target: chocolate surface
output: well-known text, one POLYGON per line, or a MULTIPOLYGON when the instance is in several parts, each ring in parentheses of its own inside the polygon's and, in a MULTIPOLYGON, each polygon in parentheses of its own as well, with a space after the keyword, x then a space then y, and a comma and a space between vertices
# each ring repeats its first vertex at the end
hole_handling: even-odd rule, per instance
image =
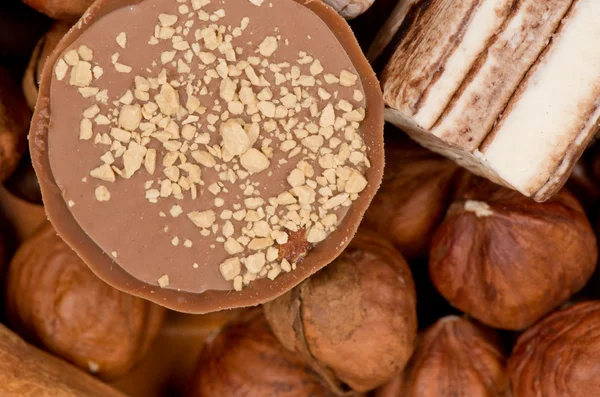
MULTIPOLYGON (((253 281, 240 292, 231 291, 231 283, 224 280, 219 271, 219 264, 228 256, 219 244, 212 248, 199 238, 198 229, 185 216, 175 219, 160 217, 160 211, 168 214, 172 204, 186 205, 192 198, 186 197, 177 201, 171 198, 151 205, 144 197, 144 184, 149 176, 143 172, 133 175, 129 180, 108 185, 111 195, 109 202, 98 203, 93 196, 99 181, 90 181, 89 172, 100 164, 98 159, 105 150, 79 140, 78 129, 82 110, 94 103, 85 100, 76 90, 63 88, 53 77, 53 67, 45 68, 30 138, 34 164, 39 175, 49 217, 61 235, 99 276, 116 287, 181 311, 204 312, 224 308, 257 304, 278 296, 335 258, 348 243, 380 182, 383 165, 382 142, 382 107, 381 95, 376 79, 345 22, 330 9, 318 2, 299 3, 284 1, 258 8, 249 2, 240 0, 234 6, 215 4, 215 8, 225 7, 224 21, 232 17, 232 26, 245 16, 250 17, 250 34, 259 37, 251 44, 254 49, 266 34, 277 27, 281 36, 290 40, 289 47, 281 46, 274 56, 293 63, 299 51, 305 51, 320 60, 327 72, 339 74, 342 69, 358 74, 364 91, 367 110, 360 129, 370 163, 365 173, 368 184, 351 206, 337 211, 341 223, 324 241, 317 244, 292 272, 280 274, 275 280, 263 279, 253 281), (173 247, 172 236, 193 241, 191 248, 173 247), (170 283, 164 288, 157 287, 157 278, 168 273, 170 283), (170 233, 163 232, 165 225, 169 227, 170 233), (109 256, 118 252, 116 259, 109 256)), ((102 87, 119 91, 131 84, 133 74, 120 74, 110 65, 111 53, 120 52, 119 63, 145 68, 167 48, 146 45, 157 19, 138 16, 144 12, 173 12, 180 3, 151 0, 118 9, 124 3, 113 0, 97 2, 59 45, 47 65, 54 65, 60 56, 84 43, 94 51, 94 61, 109 63, 102 66, 105 72, 97 84, 102 87), (121 32, 127 33, 127 49, 122 51, 114 39, 121 32)), ((263 197, 282 190, 282 184, 297 162, 290 162, 285 166, 268 168, 273 173, 259 173, 252 176, 263 197)), ((196 210, 199 202, 212 204, 213 196, 208 192, 193 203, 196 210)), ((351 90, 339 90, 340 98, 353 98, 351 90)), ((211 171, 202 173, 206 186, 211 184, 211 171)), ((230 189, 224 200, 240 194, 230 189)), ((277 164, 277 150, 271 159, 271 164, 277 164)))

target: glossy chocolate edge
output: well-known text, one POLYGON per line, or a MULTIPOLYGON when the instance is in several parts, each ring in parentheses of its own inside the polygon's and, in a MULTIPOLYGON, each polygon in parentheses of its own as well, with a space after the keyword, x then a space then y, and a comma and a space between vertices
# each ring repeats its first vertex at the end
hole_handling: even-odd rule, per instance
POLYGON ((208 290, 200 294, 164 289, 142 282, 127 272, 111 259, 87 234, 75 220, 63 198, 52 172, 47 151, 48 128, 50 117, 50 90, 53 67, 58 58, 67 47, 83 34, 86 28, 102 17, 117 9, 142 2, 144 0, 97 0, 62 40, 48 59, 44 68, 36 108, 29 135, 29 141, 33 164, 39 179, 47 215, 59 235, 84 261, 97 276, 115 288, 177 311, 200 314, 219 310, 258 305, 280 296, 334 260, 347 246, 356 232, 364 214, 382 181, 384 162, 383 133, 383 98, 377 78, 346 21, 331 8, 318 0, 294 0, 308 8, 325 22, 348 54, 360 76, 367 102, 367 115, 361 126, 361 132, 366 143, 371 166, 366 173, 368 185, 351 207, 348 213, 339 226, 326 240, 315 246, 293 272, 282 274, 274 280, 264 279, 254 281, 240 292, 208 290))

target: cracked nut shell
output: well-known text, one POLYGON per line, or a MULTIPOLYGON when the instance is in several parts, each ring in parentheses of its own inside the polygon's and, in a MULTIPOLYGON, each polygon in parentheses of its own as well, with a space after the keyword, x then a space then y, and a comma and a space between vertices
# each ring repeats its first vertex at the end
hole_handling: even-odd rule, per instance
POLYGON ((228 325, 211 341, 207 342, 198 362, 198 365, 190 395, 194 397, 235 396, 305 397, 328 397, 332 396, 321 383, 319 377, 293 353, 284 348, 276 339, 264 317, 262 309, 252 309, 243 314, 236 320, 228 325))
POLYGON ((127 372, 144 356, 157 333, 163 320, 165 310, 159 306, 116 290, 96 277, 74 252, 58 236, 48 223, 19 248, 9 267, 6 283, 6 307, 9 324, 22 336, 81 368, 96 374, 104 379, 115 378, 127 372))
POLYGON ((600 385, 598 370, 600 366, 600 302, 583 302, 554 313, 531 328, 520 337, 508 362, 508 369, 513 388, 514 397, 584 397, 597 396, 600 385))
POLYGON ((594 232, 580 204, 573 195, 564 190, 544 203, 537 203, 515 192, 474 176, 467 176, 459 185, 456 198, 449 209, 445 219, 435 233, 432 243, 429 264, 429 272, 433 283, 440 293, 454 306, 486 324, 496 328, 518 330, 526 328, 554 309, 568 300, 571 295, 583 288, 593 273, 596 266, 598 254, 594 232))
POLYGON ((390 240, 406 258, 426 257, 433 233, 441 221, 448 206, 451 183, 458 167, 455 163, 428 150, 405 138, 397 138, 398 131, 389 131, 395 133, 394 138, 386 139, 385 156, 389 160, 386 165, 382 184, 365 215, 361 227, 370 229, 390 240))
POLYGON ((403 368, 412 353, 416 336, 415 288, 408 266, 397 250, 374 234, 361 231, 337 260, 282 297, 264 305, 265 314, 277 337, 288 349, 299 352, 309 364, 327 380, 330 388, 339 394, 343 394, 345 385, 356 391, 363 392, 380 386, 392 378, 395 373, 403 368))
POLYGON ((414 353, 405 371, 388 384, 376 391, 375 397, 508 397, 510 388, 505 365, 506 359, 499 344, 498 336, 491 330, 460 317, 450 316, 443 318, 423 332, 420 336, 414 353))

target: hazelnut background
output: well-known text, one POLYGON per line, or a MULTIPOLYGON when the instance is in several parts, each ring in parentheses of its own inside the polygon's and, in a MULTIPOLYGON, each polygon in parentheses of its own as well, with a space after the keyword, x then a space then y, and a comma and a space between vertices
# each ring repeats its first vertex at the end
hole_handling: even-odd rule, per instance
POLYGON ((405 371, 388 384, 376 391, 375 397, 509 397, 510 388, 505 366, 506 360, 499 343, 499 336, 490 330, 461 317, 449 316, 440 320, 420 334, 415 351, 405 371))
POLYGON ((260 309, 253 309, 243 314, 234 322, 230 324, 214 337, 213 341, 208 341, 200 357, 190 396, 197 397, 230 396, 310 397, 326 397, 333 396, 322 384, 317 374, 315 373, 293 353, 284 348, 275 338, 260 309))
POLYGON ((151 303, 116 290, 97 278, 82 261, 57 235, 51 225, 47 224, 33 236, 23 243, 10 264, 6 281, 6 307, 9 325, 27 339, 84 369, 106 379, 117 377, 128 372, 145 354, 158 331, 164 317, 165 309, 151 303))
POLYGON ((24 342, 21 338, 0 324, 0 396, 35 397, 125 397, 125 395, 65 362, 33 347, 24 342))
POLYGON ((573 294, 583 288, 594 272, 598 255, 595 235, 583 209, 575 197, 565 190, 541 205, 515 192, 468 174, 459 184, 455 198, 444 220, 436 232, 432 242, 429 264, 430 276, 435 287, 452 305, 486 324, 496 328, 518 330, 526 328, 563 303, 573 294))
POLYGON ((280 298, 264 305, 265 314, 277 337, 288 349, 299 352, 310 365, 327 379, 331 387, 339 393, 343 392, 345 384, 355 391, 366 391, 384 384, 398 371, 404 367, 413 351, 417 325, 414 284, 406 262, 394 248, 376 235, 362 231, 357 234, 343 254, 325 268, 280 298))
POLYGON ((371 205, 367 211, 361 226, 372 230, 393 242, 406 258, 426 256, 433 233, 441 221, 448 206, 451 183, 458 168, 454 162, 435 154, 404 137, 400 136, 401 132, 390 128, 386 137, 385 154, 387 161, 382 184, 371 205))
POLYGON ((357 17, 362 14, 370 8, 374 2, 374 0, 325 0, 325 2, 332 7, 343 17, 347 19, 353 19, 357 17))
POLYGON ((513 387, 514 397, 583 397, 596 396, 600 387, 600 379, 597 372, 600 367, 600 301, 579 303, 554 313, 531 328, 520 337, 508 362, 508 369, 513 387))
POLYGON ((39 205, 43 205, 39 183, 31 162, 31 158, 28 151, 26 152, 21 159, 16 169, 4 184, 4 185, 12 194, 21 199, 33 204, 39 205))
POLYGON ((0 182, 4 182, 14 171, 17 167, 22 156, 26 149, 29 126, 31 114, 20 88, 14 81, 8 71, 0 66, 0 182))
POLYGON ((45 14, 54 19, 65 20, 71 20, 79 18, 94 1, 95 0, 23 0, 24 3, 38 11, 45 14))

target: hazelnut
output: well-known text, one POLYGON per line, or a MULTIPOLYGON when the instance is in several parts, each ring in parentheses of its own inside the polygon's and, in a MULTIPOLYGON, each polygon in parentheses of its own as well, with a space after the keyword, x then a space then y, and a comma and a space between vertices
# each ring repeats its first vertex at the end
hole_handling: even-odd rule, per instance
POLYGON ((322 385, 318 376, 293 353, 284 348, 275 338, 260 309, 253 309, 243 314, 235 321, 227 326, 212 340, 208 341, 199 359, 191 394, 196 397, 229 396, 316 397, 327 397, 333 395, 322 385))
POLYGON ((15 396, 22 397, 73 397, 77 396, 96 397, 126 397, 123 394, 60 359, 39 350, 27 344, 18 336, 2 325, 0 325, 0 395, 7 397, 15 396))
POLYGON ((39 183, 31 162, 31 158, 29 152, 26 152, 19 163, 18 167, 3 185, 14 195, 21 199, 33 204, 42 205, 43 203, 39 183))
POLYGON ((600 340, 598 336, 600 329, 600 301, 579 303, 554 313, 525 332, 518 340, 508 361, 508 371, 513 388, 514 397, 586 397, 598 395, 600 384, 598 380, 598 368, 600 368, 600 340))
POLYGON ((385 383, 398 371, 404 367, 413 350, 417 326, 414 283, 408 266, 400 254, 391 245, 374 235, 361 230, 342 254, 335 261, 288 293, 277 299, 264 305, 265 314, 277 337, 287 349, 299 352, 309 364, 327 380, 330 387, 338 393, 342 393, 346 385, 356 391, 363 392, 377 387, 385 383))
POLYGON ((353 19, 364 13, 366 11, 374 4, 374 0, 325 0, 325 3, 333 8, 343 17, 348 20, 353 19))
POLYGON ((50 225, 46 224, 32 237, 22 244, 9 266, 6 283, 6 306, 9 323, 18 333, 56 355, 106 379, 117 377, 127 372, 144 356, 161 325, 165 310, 158 306, 114 289, 95 276, 69 246, 58 237, 50 225))
POLYGON ((433 233, 441 221, 448 206, 451 183, 458 167, 453 162, 427 150, 407 139, 386 139, 385 155, 388 160, 386 164, 383 182, 371 205, 367 211, 361 226, 370 229, 387 238, 409 259, 426 256, 433 233))
POLYGON ((509 392, 509 384, 505 366, 506 359, 500 347, 497 335, 492 331, 460 317, 450 316, 441 319, 422 333, 419 337, 415 351, 405 371, 388 384, 376 391, 375 397, 448 397, 453 396, 476 397, 507 397, 509 392))
POLYGON ((23 91, 28 104, 31 110, 35 109, 39 87, 39 83, 41 80, 43 68, 47 59, 62 38, 69 30, 73 26, 72 22, 64 21, 56 21, 50 28, 43 37, 40 38, 31 55, 29 63, 23 77, 23 91))
POLYGON ((481 178, 467 175, 459 185, 456 196, 443 222, 437 230, 432 241, 429 269, 431 279, 438 291, 454 306, 486 324, 496 328, 516 330, 526 328, 546 314, 565 302, 570 296, 582 288, 593 274, 598 256, 594 232, 580 204, 573 195, 563 190, 545 203, 537 203, 509 189, 498 186, 481 178))
POLYGON ((23 0, 24 3, 38 11, 54 19, 65 20, 72 20, 77 19, 82 16, 87 9, 95 0, 23 0))
POLYGON ((12 76, 4 69, 0 67, 0 182, 4 182, 15 170, 26 148, 31 113, 20 88, 13 80, 12 76))

